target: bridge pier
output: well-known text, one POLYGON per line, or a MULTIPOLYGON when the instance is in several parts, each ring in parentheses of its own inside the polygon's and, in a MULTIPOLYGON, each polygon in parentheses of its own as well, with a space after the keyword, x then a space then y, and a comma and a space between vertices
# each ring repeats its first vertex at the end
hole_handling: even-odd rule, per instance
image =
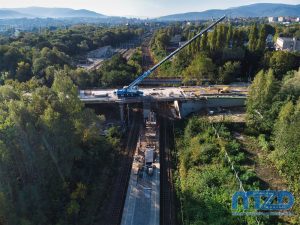
POLYGON ((130 104, 126 103, 119 103, 120 119, 121 123, 125 125, 127 119, 127 125, 130 125, 130 104))
POLYGON ((130 108, 129 104, 126 104, 127 110, 127 122, 129 126, 130 124, 130 108))
POLYGON ((145 122, 148 117, 150 113, 151 109, 151 99, 149 97, 145 97, 143 100, 143 117, 145 122))
POLYGON ((124 108, 124 104, 122 103, 119 104, 120 114, 120 119, 123 124, 125 121, 125 119, 124 110, 125 112, 124 108))

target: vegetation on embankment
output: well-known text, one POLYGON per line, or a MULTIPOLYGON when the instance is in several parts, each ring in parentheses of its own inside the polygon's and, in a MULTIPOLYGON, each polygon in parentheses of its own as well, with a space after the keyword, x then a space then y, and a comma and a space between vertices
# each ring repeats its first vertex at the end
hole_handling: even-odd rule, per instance
MULTIPOLYGON (((183 128, 183 132, 180 131, 182 127, 177 127, 176 132, 176 136, 177 164, 177 169, 175 173, 175 184, 178 203, 178 221, 183 224, 253 224, 257 224, 255 217, 240 217, 232 215, 231 206, 231 200, 232 196, 235 192, 240 190, 240 184, 231 168, 233 164, 245 190, 257 190, 262 186, 259 180, 255 175, 254 171, 245 165, 247 158, 240 148, 240 144, 234 139, 229 131, 223 123, 213 124, 199 117, 192 117, 183 128), (227 152, 231 160, 230 164, 225 156, 225 152, 227 152)), ((270 224, 274 219, 259 217, 258 220, 263 224, 270 224)))
POLYGON ((120 136, 117 131, 112 129, 106 137, 99 135, 103 127, 103 118, 95 114, 92 110, 84 108, 77 95, 77 89, 68 76, 61 72, 56 74, 51 88, 40 85, 35 79, 25 83, 19 83, 15 81, 0 87, 0 205, 0 224, 7 225, 33 225, 92 224, 94 219, 104 212, 103 202, 109 195, 111 180, 120 150, 120 136))
POLYGON ((272 70, 264 72, 264 70, 257 74, 250 88, 249 97, 247 101, 247 127, 252 130, 253 135, 258 138, 260 145, 267 153, 268 157, 274 164, 280 173, 285 177, 288 182, 289 190, 293 192, 296 201, 293 209, 296 215, 293 219, 295 224, 300 224, 300 206, 297 200, 300 196, 300 166, 299 162, 300 158, 300 98, 300 70, 296 71, 291 71, 283 75, 281 79, 277 77, 272 70))
POLYGON ((117 46, 122 43, 135 39, 142 35, 144 29, 136 28, 121 27, 113 28, 107 28, 95 26, 70 26, 68 29, 51 31, 45 31, 41 33, 22 33, 17 37, 11 38, 5 37, 0 35, 0 86, 9 80, 16 80, 20 82, 26 82, 33 78, 38 80, 42 84, 51 87, 53 82, 55 73, 62 70, 72 79, 75 84, 81 88, 85 88, 109 86, 124 85, 133 80, 141 71, 141 66, 142 60, 141 51, 137 51, 128 61, 117 54, 111 61, 105 62, 102 69, 89 72, 82 68, 76 68, 79 59, 85 59, 88 52, 107 45, 117 46))
POLYGON ((291 71, 281 77, 271 70, 258 72, 250 88, 247 103, 247 123, 242 131, 240 127, 236 127, 226 123, 209 123, 199 117, 190 118, 186 125, 176 130, 176 147, 178 159, 173 159, 177 162, 176 178, 175 183, 177 190, 177 196, 181 205, 182 213, 179 220, 186 224, 250 224, 257 223, 250 217, 233 217, 230 210, 232 194, 239 189, 237 181, 225 156, 226 149, 242 182, 245 190, 250 190, 271 188, 275 189, 285 187, 292 192, 296 200, 293 208, 294 216, 287 218, 269 217, 258 218, 265 224, 278 224, 282 222, 292 224, 299 224, 299 204, 297 200, 300 196, 299 187, 300 131, 300 71, 291 71), (259 154, 265 157, 264 163, 260 163, 261 156, 254 157, 247 154, 259 154), (236 141, 238 134, 234 132, 243 132, 240 138, 248 138, 242 141, 236 141), (285 184, 265 183, 272 180, 285 184), (270 162, 274 165, 271 169, 265 165, 270 162), (216 135, 215 128, 220 136, 219 140, 216 135), (277 170, 274 174, 266 171, 277 170), (252 160, 255 166, 250 166, 252 160), (248 137, 242 137, 245 133, 248 137), (256 143, 256 147, 250 146, 256 143), (264 173, 260 170, 265 169, 264 173), (250 148, 245 150, 241 148, 250 148))

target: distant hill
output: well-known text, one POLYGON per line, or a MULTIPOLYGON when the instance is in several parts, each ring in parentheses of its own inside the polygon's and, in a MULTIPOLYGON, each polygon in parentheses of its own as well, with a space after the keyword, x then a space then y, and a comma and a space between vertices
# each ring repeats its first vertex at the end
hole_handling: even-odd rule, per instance
POLYGON ((201 12, 191 12, 180 14, 176 14, 165 16, 158 18, 158 20, 163 21, 175 21, 196 20, 200 20, 207 19, 219 17, 226 15, 232 17, 256 17, 279 16, 300 16, 300 4, 296 5, 279 4, 269 3, 259 3, 255 4, 237 7, 227 9, 223 10, 214 9, 201 12))
POLYGON ((107 18, 107 16, 91 11, 83 9, 79 10, 76 10, 68 8, 55 8, 33 7, 29 7, 27 8, 22 8, 4 9, 0 9, 0 18, 6 18, 4 19, 11 18, 20 18, 24 17, 29 18, 70 18, 74 17, 97 18, 107 18))
MULTIPOLYGON (((201 12, 191 12, 179 14, 170 15, 162 17, 155 19, 161 21, 173 21, 196 20, 209 19, 219 17, 225 15, 233 17, 255 17, 278 16, 300 16, 300 4, 296 5, 279 4, 269 3, 259 3, 257 4, 247 5, 223 10, 217 9, 209 10, 201 12)), ((72 9, 68 8, 56 8, 34 7, 30 7, 26 8, 14 8, 8 9, 4 8, 0 9, 0 19, 6 19, 29 18, 79 18, 102 19, 110 19, 113 17, 106 16, 102 14, 97 13, 93 11, 83 9, 77 10, 72 9)), ((119 18, 118 16, 113 19, 119 18)))
POLYGON ((1 9, 0 10, 0 18, 3 19, 18 18, 22 18, 30 16, 28 15, 11 10, 1 9))

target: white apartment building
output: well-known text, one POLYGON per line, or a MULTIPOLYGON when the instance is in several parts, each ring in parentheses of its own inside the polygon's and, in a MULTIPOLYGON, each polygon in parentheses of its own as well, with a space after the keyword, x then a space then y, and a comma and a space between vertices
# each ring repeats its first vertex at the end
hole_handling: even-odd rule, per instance
POLYGON ((280 50, 295 51, 300 51, 300 40, 298 40, 295 38, 279 37, 278 37, 276 41, 276 50, 280 50))

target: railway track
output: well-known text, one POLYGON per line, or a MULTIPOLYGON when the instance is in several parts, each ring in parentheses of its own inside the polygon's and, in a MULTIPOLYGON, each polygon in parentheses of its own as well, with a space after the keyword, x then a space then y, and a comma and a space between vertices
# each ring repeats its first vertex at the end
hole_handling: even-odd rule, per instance
POLYGON ((169 130, 171 129, 169 122, 166 118, 162 118, 160 125, 161 132, 160 139, 160 146, 161 178, 160 176, 161 181, 160 208, 161 209, 160 214, 160 225, 176 225, 175 210, 174 192, 173 185, 171 157, 170 144, 171 143, 169 130))
POLYGON ((111 191, 112 195, 106 210, 107 212, 105 217, 103 221, 95 223, 101 225, 120 225, 122 218, 122 214, 127 192, 128 183, 130 176, 131 168, 133 160, 133 157, 136 146, 141 120, 139 113, 134 113, 132 120, 131 118, 132 123, 128 135, 126 150, 121 160, 121 166, 119 167, 119 171, 118 175, 115 180, 112 187, 113 190, 111 191))
POLYGON ((143 70, 148 70, 150 67, 154 65, 154 62, 150 52, 150 42, 151 38, 149 37, 147 38, 146 38, 142 45, 141 50, 142 48, 142 57, 143 55, 142 62, 143 70))

